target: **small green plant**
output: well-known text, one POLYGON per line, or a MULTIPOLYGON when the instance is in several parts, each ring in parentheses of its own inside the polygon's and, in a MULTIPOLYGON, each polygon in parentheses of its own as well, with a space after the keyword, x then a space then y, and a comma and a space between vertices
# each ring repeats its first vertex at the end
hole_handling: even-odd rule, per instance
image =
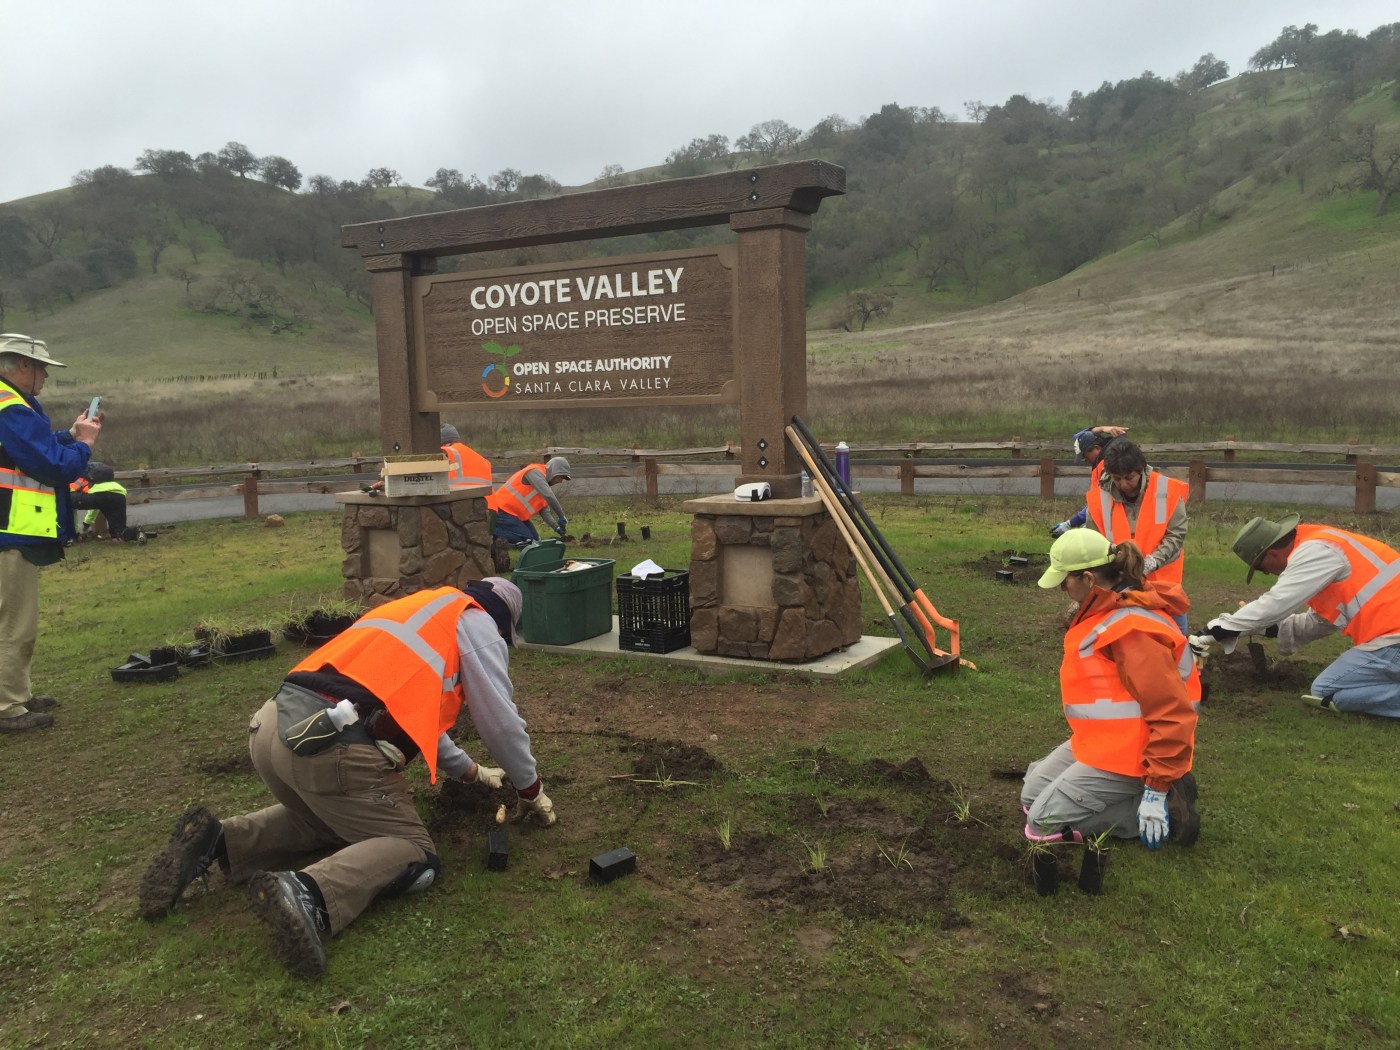
POLYGON ((717 831, 720 842, 723 848, 726 852, 730 850, 732 830, 730 820, 724 819, 718 826, 717 831))
POLYGON ((964 787, 958 785, 953 788, 953 818, 959 824, 966 824, 972 821, 987 826, 984 821, 971 815, 971 801, 964 787))
POLYGON ((653 784, 663 789, 669 789, 681 786, 700 786, 697 782, 675 779, 666 772, 664 762, 657 765, 655 778, 636 778, 634 782, 645 784, 653 784))
POLYGON ((1111 829, 1107 829, 1096 836, 1085 838, 1085 845, 1088 850, 1095 853, 1109 853, 1113 850, 1111 829))
POLYGON ((819 787, 815 794, 815 801, 822 818, 828 815, 833 803, 822 794, 819 787))
POLYGON ((884 859, 894 868, 898 870, 902 867, 906 867, 912 871, 914 867, 908 857, 907 844, 907 839, 900 843, 896 851, 892 853, 876 843, 880 856, 884 859))
POLYGON ((821 874, 827 870, 827 856, 824 844, 820 842, 810 844, 804 837, 802 841, 806 851, 808 862, 806 870, 814 874, 821 874))

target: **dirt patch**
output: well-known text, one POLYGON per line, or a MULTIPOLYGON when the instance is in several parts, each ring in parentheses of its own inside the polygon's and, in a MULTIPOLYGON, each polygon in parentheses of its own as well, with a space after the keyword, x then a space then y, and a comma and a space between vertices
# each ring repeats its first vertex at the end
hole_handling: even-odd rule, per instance
POLYGON ((1206 658, 1202 679, 1207 689, 1206 709, 1229 709, 1240 714, 1257 714, 1276 701, 1276 692, 1299 695, 1307 692, 1320 669, 1316 665, 1266 656, 1262 660, 1252 657, 1242 645, 1234 653, 1225 654, 1216 649, 1206 658))
POLYGON ((1048 555, 1015 549, 1007 549, 999 552, 990 552, 978 558, 963 563, 957 568, 968 575, 988 577, 1003 583, 1013 583, 1038 580, 1049 563, 1048 555))
POLYGON ((245 749, 231 756, 208 758, 192 763, 193 768, 205 776, 213 778, 236 776, 255 776, 255 771, 250 755, 245 749))

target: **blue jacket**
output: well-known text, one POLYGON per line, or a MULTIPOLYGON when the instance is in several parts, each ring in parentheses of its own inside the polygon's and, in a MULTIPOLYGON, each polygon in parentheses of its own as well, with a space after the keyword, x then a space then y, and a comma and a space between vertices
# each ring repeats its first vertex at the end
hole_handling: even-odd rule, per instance
MULTIPOLYGON (((54 488, 56 499, 58 542, 64 542, 75 537, 74 521, 68 486, 84 473, 92 453, 89 446, 74 439, 68 430, 54 431, 48 417, 37 400, 16 390, 0 380, 1 385, 23 398, 24 404, 11 404, 0 413, 0 461, 12 466, 40 483, 54 488)), ((0 549, 21 546, 36 546, 55 543, 49 538, 22 536, 0 532, 0 549)))

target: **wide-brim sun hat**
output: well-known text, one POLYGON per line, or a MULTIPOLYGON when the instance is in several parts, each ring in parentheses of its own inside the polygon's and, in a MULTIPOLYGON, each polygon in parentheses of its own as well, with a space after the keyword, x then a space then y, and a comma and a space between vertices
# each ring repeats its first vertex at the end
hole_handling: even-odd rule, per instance
POLYGON ((1049 550, 1050 566, 1038 581, 1039 587, 1047 589, 1058 587, 1070 573, 1083 571, 1109 564, 1113 561, 1112 546, 1107 538, 1095 530, 1085 527, 1070 530, 1054 542, 1049 550))
POLYGON ((65 363, 55 360, 50 356, 46 342, 16 333, 2 333, 0 337, 0 353, 11 353, 28 358, 49 367, 68 367, 65 363))
POLYGON ((1276 522, 1263 517, 1253 517, 1238 531, 1231 548, 1249 567, 1246 582, 1251 582, 1262 558, 1272 546, 1297 527, 1301 520, 1299 514, 1291 513, 1276 522))

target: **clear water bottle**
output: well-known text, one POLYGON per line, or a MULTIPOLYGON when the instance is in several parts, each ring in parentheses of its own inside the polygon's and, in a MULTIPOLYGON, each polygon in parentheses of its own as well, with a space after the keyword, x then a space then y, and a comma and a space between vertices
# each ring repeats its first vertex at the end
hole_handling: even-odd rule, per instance
POLYGON ((844 485, 849 488, 851 483, 850 470, 849 447, 844 440, 836 444, 835 453, 836 472, 844 485))
POLYGON ((804 469, 801 474, 801 493, 804 498, 810 498, 814 496, 814 488, 812 480, 807 470, 804 469))

